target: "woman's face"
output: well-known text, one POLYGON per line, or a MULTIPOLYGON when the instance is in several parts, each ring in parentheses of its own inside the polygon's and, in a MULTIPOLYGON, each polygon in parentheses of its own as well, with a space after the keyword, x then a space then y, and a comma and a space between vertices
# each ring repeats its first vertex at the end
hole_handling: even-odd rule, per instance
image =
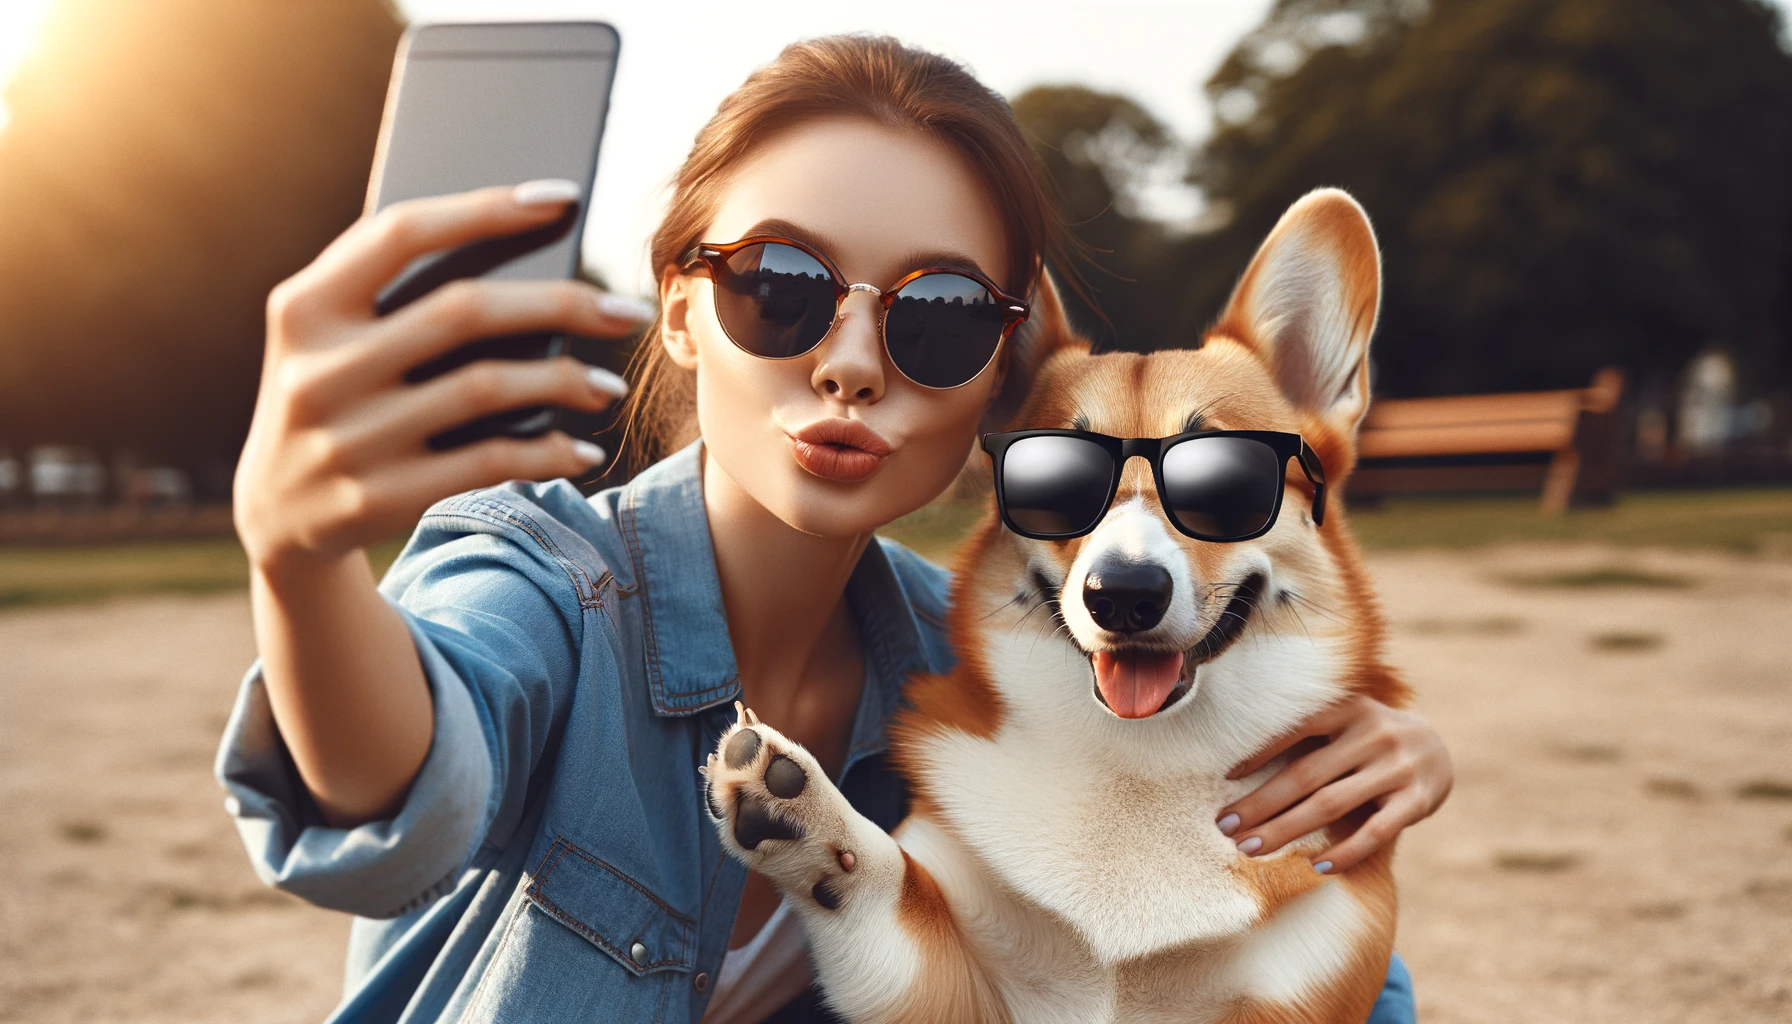
MULTIPOLYGON (((664 342, 676 363, 696 370, 698 423, 714 471, 787 524, 809 534, 840 538, 866 533, 932 500, 952 481, 971 448, 979 421, 1000 382, 999 357, 968 383, 948 390, 930 390, 908 380, 888 361, 878 328, 879 302, 872 292, 854 291, 844 300, 832 331, 815 349, 795 359, 771 360, 749 354, 732 344, 717 320, 711 281, 704 275, 673 272, 662 283, 664 342), (860 440, 859 451, 887 449, 880 459, 798 437, 829 420, 856 420, 878 437, 860 440)), ((1009 280, 1003 225, 985 190, 954 150, 922 135, 861 120, 828 120, 793 128, 762 145, 732 173, 703 242, 725 243, 756 234, 794 237, 831 258, 848 283, 867 283, 886 290, 913 269, 967 264, 997 283, 1009 280)))

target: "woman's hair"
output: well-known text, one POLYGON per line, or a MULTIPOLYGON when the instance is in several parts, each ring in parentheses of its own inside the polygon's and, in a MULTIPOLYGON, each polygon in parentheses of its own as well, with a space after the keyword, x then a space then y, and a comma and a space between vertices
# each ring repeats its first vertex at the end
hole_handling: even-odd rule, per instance
MULTIPOLYGON (((1010 279, 1002 285, 1014 295, 1032 295, 1040 281, 1043 260, 1064 268, 1070 244, 1042 166, 1029 147, 1006 101, 955 61, 884 36, 838 35, 794 43, 727 97, 700 133, 676 177, 668 212, 651 241, 650 259, 657 280, 698 242, 713 218, 729 176, 757 146, 790 127, 824 118, 857 117, 895 128, 916 130, 945 143, 961 156, 987 190, 1004 223, 1010 279)), ((659 340, 657 320, 637 347, 628 372, 634 386, 622 412, 624 461, 630 475, 696 438, 694 374, 673 364, 659 340)))

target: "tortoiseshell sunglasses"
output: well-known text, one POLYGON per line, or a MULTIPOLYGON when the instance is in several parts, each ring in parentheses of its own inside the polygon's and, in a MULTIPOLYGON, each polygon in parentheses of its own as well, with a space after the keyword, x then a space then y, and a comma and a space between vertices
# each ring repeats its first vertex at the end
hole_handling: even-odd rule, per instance
POLYGON ((865 283, 846 283, 830 259, 806 244, 780 236, 755 236, 724 244, 699 243, 685 256, 684 271, 705 267, 713 281, 717 318, 731 341, 745 352, 768 359, 791 359, 815 349, 832 330, 842 301, 852 292, 865 291, 877 297, 881 305, 880 332, 892 364, 913 383, 935 390, 961 386, 976 378, 993 359, 1002 341, 1029 316, 1027 303, 1002 293, 991 281, 971 270, 933 267, 911 271, 887 291, 865 283))

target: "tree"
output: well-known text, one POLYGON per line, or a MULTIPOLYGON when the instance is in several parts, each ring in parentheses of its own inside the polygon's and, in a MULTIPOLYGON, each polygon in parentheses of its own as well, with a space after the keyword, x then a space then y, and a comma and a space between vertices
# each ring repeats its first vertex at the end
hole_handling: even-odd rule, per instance
POLYGON ((1167 303, 1157 291, 1169 250, 1163 227, 1140 214, 1132 200, 1147 168, 1175 153, 1167 129, 1139 104, 1127 98, 1074 85, 1035 86, 1012 101, 1013 111, 1049 174, 1062 212, 1081 251, 1073 266, 1052 268, 1071 288, 1066 301, 1072 320, 1101 347, 1159 348, 1172 342, 1160 316, 1167 303), (1078 282, 1093 303, 1076 293, 1078 282))
POLYGON ((1227 229, 1189 243, 1182 264, 1193 284, 1179 318, 1190 326, 1212 317, 1253 248, 1289 202, 1316 185, 1344 186, 1365 203, 1383 245, 1386 285, 1377 349, 1381 390, 1400 395, 1579 385, 1600 365, 1619 364, 1644 380, 1674 374, 1702 348, 1727 347, 1763 389, 1790 371, 1786 286, 1792 263, 1792 62, 1780 47, 1778 16, 1754 0, 1282 0, 1261 27, 1244 39, 1208 83, 1220 125, 1194 161, 1189 180, 1233 212, 1227 229))
POLYGON ((263 303, 271 286, 303 265, 358 214, 400 24, 382 0, 311 0, 305 3, 236 3, 217 0, 59 0, 46 21, 38 53, 7 90, 13 117, 0 138, 0 444, 74 443, 207 469, 214 492, 240 449, 254 399, 263 338, 263 303))

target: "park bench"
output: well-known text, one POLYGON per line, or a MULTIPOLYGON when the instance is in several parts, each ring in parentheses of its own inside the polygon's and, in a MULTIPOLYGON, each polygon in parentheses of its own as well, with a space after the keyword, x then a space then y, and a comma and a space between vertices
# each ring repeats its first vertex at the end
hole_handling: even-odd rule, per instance
POLYGON ((1619 483, 1620 437, 1616 411, 1623 385, 1622 371, 1608 367, 1597 372, 1590 387, 1549 391, 1382 400, 1373 403, 1359 435, 1359 464, 1348 485, 1350 497, 1359 502, 1394 492, 1540 490, 1543 511, 1557 514, 1572 504, 1610 504, 1619 483))

